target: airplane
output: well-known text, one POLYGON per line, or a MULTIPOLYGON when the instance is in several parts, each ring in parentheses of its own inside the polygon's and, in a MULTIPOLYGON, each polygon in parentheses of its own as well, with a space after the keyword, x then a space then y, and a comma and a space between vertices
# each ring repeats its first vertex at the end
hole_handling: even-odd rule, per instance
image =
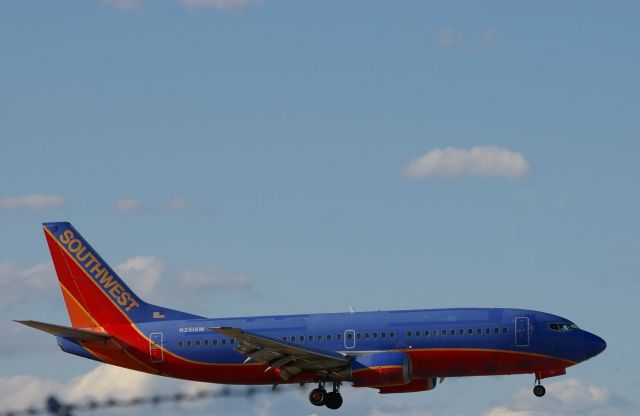
POLYGON ((308 396, 311 404, 337 410, 343 403, 340 387, 348 381, 355 387, 375 388, 382 394, 428 391, 449 377, 527 374, 535 375, 533 394, 541 398, 545 393, 541 379, 567 374, 565 369, 600 354, 606 347, 606 342, 596 335, 581 329, 570 320, 548 313, 523 309, 489 308, 460 308, 355 312, 289 315, 207 318, 147 303, 137 296, 69 222, 49 222, 42 225, 71 323, 71 327, 35 321, 15 321, 56 336, 61 351, 101 362, 156 375, 203 382, 246 385, 314 384, 308 396))

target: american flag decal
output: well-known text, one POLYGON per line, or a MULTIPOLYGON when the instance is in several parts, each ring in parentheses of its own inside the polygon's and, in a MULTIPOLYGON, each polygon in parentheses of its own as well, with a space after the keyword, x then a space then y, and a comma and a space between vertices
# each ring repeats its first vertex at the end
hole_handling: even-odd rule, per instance
POLYGON ((165 318, 165 315, 163 313, 156 311, 154 311, 152 316, 154 320, 155 319, 161 319, 165 318))

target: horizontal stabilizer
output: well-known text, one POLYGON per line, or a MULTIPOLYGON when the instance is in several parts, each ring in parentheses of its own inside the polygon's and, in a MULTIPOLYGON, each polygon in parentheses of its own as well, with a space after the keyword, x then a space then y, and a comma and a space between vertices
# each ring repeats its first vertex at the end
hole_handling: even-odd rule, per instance
POLYGON ((100 340, 104 341, 112 337, 110 335, 104 332, 98 332, 80 329, 76 329, 70 327, 29 320, 25 321, 16 320, 15 322, 40 330, 59 337, 77 341, 93 341, 100 340))

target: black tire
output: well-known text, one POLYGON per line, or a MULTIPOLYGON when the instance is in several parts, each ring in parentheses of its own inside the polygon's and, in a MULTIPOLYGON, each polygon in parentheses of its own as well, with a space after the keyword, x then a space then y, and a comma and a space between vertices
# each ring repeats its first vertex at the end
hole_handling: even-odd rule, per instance
POLYGON ((323 389, 317 388, 310 391, 309 396, 309 400, 313 405, 318 406, 323 406, 325 403, 327 396, 327 392, 323 389))
POLYGON ((326 407, 333 410, 337 409, 341 407, 343 403, 343 399, 340 393, 332 392, 328 392, 330 393, 327 393, 325 398, 324 403, 326 407))
POLYGON ((545 387, 541 385, 536 385, 533 390, 534 395, 537 397, 542 397, 545 395, 546 391, 545 387))

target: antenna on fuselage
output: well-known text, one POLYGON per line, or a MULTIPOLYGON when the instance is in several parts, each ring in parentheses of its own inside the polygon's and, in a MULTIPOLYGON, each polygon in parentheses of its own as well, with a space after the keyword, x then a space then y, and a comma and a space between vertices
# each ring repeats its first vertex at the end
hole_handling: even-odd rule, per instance
POLYGON ((351 313, 355 313, 356 312, 355 308, 351 305, 348 305, 349 312, 351 313))

